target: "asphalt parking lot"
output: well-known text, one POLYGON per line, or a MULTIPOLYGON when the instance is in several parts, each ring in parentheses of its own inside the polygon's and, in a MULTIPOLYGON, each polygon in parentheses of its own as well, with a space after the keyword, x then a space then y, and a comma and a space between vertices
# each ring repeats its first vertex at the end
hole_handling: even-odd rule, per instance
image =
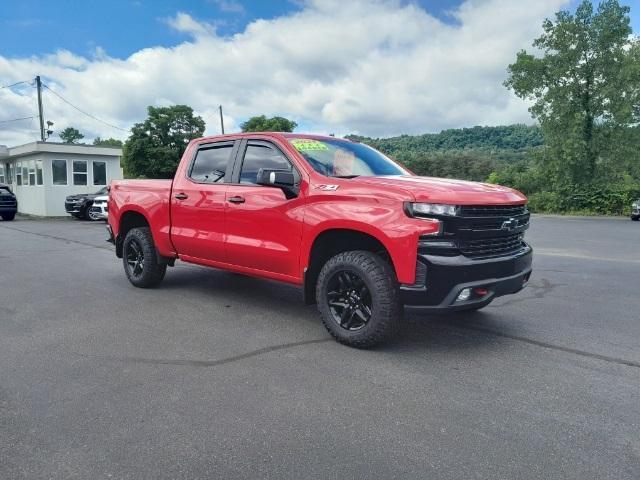
POLYGON ((465 479, 477 478, 640 479, 640 225, 630 220, 535 217, 528 237, 535 249, 534 274, 525 292, 498 300, 482 312, 468 315, 408 317, 400 337, 390 345, 370 351, 351 350, 330 340, 314 307, 305 306, 295 287, 182 264, 170 270, 160 288, 146 291, 131 287, 104 236, 103 224, 65 220, 0 222, 0 479, 202 478, 402 478, 465 479))

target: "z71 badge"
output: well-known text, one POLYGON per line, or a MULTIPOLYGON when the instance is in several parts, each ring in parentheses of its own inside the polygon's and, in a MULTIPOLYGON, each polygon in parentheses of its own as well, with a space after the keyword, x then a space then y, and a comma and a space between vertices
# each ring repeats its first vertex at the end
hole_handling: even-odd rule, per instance
POLYGON ((328 184, 322 184, 320 185, 316 185, 315 188, 316 189, 327 191, 334 191, 338 189, 339 187, 339 185, 332 184, 334 185, 328 184))

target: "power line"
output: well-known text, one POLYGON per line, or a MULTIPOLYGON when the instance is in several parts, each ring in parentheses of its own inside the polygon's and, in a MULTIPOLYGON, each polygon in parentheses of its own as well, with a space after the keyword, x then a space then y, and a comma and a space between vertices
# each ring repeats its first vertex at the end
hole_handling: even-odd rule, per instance
POLYGON ((31 119, 36 118, 38 118, 38 115, 33 115, 35 116, 31 116, 18 118, 8 120, 4 120, 0 121, 0 124, 4 123, 8 123, 18 121, 31 119))
POLYGON ((0 89, 11 88, 11 87, 19 85, 25 83, 31 83, 31 81, 21 81, 9 85, 3 86, 0 87, 0 89))
POLYGON ((46 88, 49 91, 56 96, 61 100, 69 105, 81 113, 91 118, 112 128, 122 131, 126 132, 130 132, 130 130, 124 129, 115 125, 109 123, 81 109, 69 101, 53 90, 47 85, 43 83, 42 86, 46 88))

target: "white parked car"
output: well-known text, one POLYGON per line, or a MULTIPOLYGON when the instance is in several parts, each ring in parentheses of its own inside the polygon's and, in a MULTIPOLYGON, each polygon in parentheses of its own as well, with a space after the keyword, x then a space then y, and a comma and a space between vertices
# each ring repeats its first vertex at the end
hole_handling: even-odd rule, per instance
POLYGON ((92 206, 88 209, 88 215, 89 219, 94 221, 99 220, 108 220, 108 208, 107 204, 108 200, 108 195, 101 196, 94 197, 92 206))

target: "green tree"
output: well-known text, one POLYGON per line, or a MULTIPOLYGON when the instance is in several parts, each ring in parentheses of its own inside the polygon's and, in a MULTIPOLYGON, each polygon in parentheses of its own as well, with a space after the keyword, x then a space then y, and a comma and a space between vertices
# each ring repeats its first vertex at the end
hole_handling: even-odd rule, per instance
POLYGON ((73 144, 84 138, 84 135, 80 133, 80 131, 73 127, 67 127, 61 132, 60 132, 59 136, 65 144, 66 143, 73 144))
POLYGON ((240 125, 243 132, 261 132, 265 131, 282 132, 292 132, 297 127, 297 123, 280 116, 275 116, 268 119, 264 114, 259 116, 255 116, 240 125))
POLYGON ((521 50, 517 55, 516 62, 508 66, 509 76, 505 83, 517 96, 534 102, 529 112, 540 122, 548 148, 542 163, 555 187, 570 184, 583 184, 591 182, 596 178, 604 179, 613 172, 625 168, 618 161, 618 145, 629 132, 629 127, 640 121, 640 44, 637 38, 632 39, 628 7, 620 5, 617 0, 602 1, 595 12, 591 0, 583 0, 574 14, 562 10, 555 15, 555 21, 548 19, 543 22, 543 34, 533 42, 533 46, 542 54, 538 56, 521 50))
POLYGON ((100 137, 96 137, 93 142, 93 145, 97 146, 116 147, 120 148, 123 146, 123 142, 120 140, 112 138, 103 139, 100 137))
POLYGON ((194 116, 192 107, 184 105, 176 105, 167 107, 148 107, 148 117, 144 122, 135 124, 131 135, 124 144, 123 157, 123 166, 127 177, 168 178, 173 177, 181 157, 190 140, 202 136, 205 129, 205 122, 200 116, 194 116))

